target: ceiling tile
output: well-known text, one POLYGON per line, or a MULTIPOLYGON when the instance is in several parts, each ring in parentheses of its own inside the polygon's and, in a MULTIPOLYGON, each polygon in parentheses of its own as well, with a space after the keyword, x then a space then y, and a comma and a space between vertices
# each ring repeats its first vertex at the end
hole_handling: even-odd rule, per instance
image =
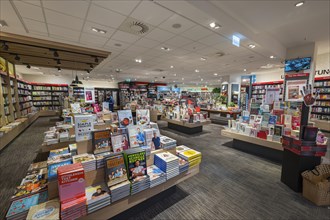
POLYGON ((165 42, 167 44, 178 47, 181 47, 188 44, 192 43, 193 41, 186 38, 179 36, 175 36, 177 37, 172 38, 169 40, 165 42))
POLYGON ((95 5, 91 5, 90 9, 88 13, 87 20, 90 21, 103 25, 112 27, 113 28, 118 28, 122 22, 126 19, 126 17, 122 15, 117 13, 103 8, 95 5))
POLYGON ((51 24, 74 30, 79 31, 81 31, 83 24, 83 20, 70 16, 66 15, 56 12, 45 9, 45 12, 48 25, 49 24, 51 24))
POLYGON ((175 49, 172 51, 170 51, 170 53, 176 56, 182 56, 186 54, 190 53, 190 51, 182 49, 175 49))
POLYGON ((187 30, 195 25, 194 23, 186 19, 179 15, 175 14, 172 16, 167 20, 158 26, 158 27, 171 32, 177 34, 181 33, 187 30), (175 27, 171 26, 175 24, 179 24, 182 26, 179 28, 173 28, 175 27))
POLYGON ((197 40, 201 43, 205 44, 209 46, 214 46, 212 45, 218 44, 225 41, 229 41, 227 39, 221 36, 216 34, 212 34, 212 35, 206 37, 199 40, 197 40))
POLYGON ((167 31, 162 30, 158 28, 156 28, 154 29, 144 37, 155 40, 161 42, 163 42, 170 39, 171 37, 172 39, 175 35, 174 34, 167 31))
POLYGON ((140 46, 148 48, 153 48, 160 44, 160 42, 156 41, 146 38, 143 38, 134 43, 134 45, 140 46))
POLYGON ((138 36, 128 33, 121 31, 116 31, 116 32, 112 37, 111 39, 122 41, 128 43, 133 43, 139 39, 141 37, 139 36, 138 36))
POLYGON ((86 17, 87 9, 88 11, 89 2, 85 1, 68 0, 64 1, 52 0, 43 0, 43 4, 44 8, 45 8, 73 16, 84 19, 86 17))
POLYGON ((97 33, 93 34, 86 33, 82 33, 80 40, 82 42, 95 44, 93 45, 99 45, 103 46, 106 42, 109 39, 104 37, 98 36, 97 37, 97 33))
POLYGON ((192 42, 194 43, 189 43, 191 44, 186 45, 183 47, 181 48, 191 51, 199 52, 198 51, 207 47, 206 45, 196 42, 192 42))
POLYGON ((15 1, 12 3, 14 3, 18 10, 21 16, 25 18, 33 19, 38 21, 45 22, 41 7, 36 6, 34 5, 19 1, 15 1))
POLYGON ((106 0, 93 0, 93 4, 97 5, 110 10, 115 11, 124 15, 129 15, 136 6, 140 1, 120 1, 110 0, 112 1, 106 0))
POLYGON ((83 28, 83 32, 91 34, 95 34, 101 37, 108 37, 108 38, 112 36, 112 35, 115 31, 116 30, 107 26, 105 26, 91 22, 89 22, 87 21, 84 26, 83 28), (97 33, 93 31, 92 32, 92 28, 96 28, 98 29, 105 30, 106 32, 105 34, 97 33))
POLYGON ((173 15, 173 13, 161 7, 150 1, 144 1, 132 12, 131 17, 144 21, 152 25, 157 26, 168 18, 173 15))
POLYGON ((141 54, 150 49, 147 48, 133 45, 131 46, 125 50, 130 51, 139 52, 141 54))
POLYGON ((53 25, 48 25, 49 31, 50 34, 52 35, 63 36, 63 38, 77 41, 79 40, 80 32, 65 28, 53 25))
POLYGON ((25 18, 24 21, 24 22, 26 25, 29 31, 34 31, 44 33, 48 33, 47 31, 46 24, 42 22, 37 21, 25 18))
POLYGON ((61 40, 61 42, 68 43, 78 43, 79 37, 76 37, 76 38, 72 36, 66 35, 60 35, 50 34, 50 37, 58 40, 61 40))
POLYGON ((196 41, 200 39, 208 36, 212 34, 212 32, 203 27, 199 25, 196 26, 180 34, 181 35, 190 39, 196 41))
POLYGON ((144 53, 144 54, 148 56, 157 57, 164 55, 165 52, 166 54, 166 52, 159 49, 160 50, 156 49, 151 49, 147 51, 144 53))
POLYGON ((41 7, 41 5, 40 1, 36 0, 22 0, 23 2, 35 5, 41 7))
POLYGON ((132 44, 124 42, 115 40, 114 39, 110 39, 105 46, 105 47, 116 48, 118 50, 123 50, 129 47, 132 44))

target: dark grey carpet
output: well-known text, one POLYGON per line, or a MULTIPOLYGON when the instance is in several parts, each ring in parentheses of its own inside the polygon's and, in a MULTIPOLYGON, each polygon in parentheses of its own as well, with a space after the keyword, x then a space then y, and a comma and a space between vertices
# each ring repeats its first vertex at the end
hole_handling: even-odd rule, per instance
MULTIPOLYGON (((326 207, 318 207, 303 198, 301 194, 292 191, 280 181, 281 165, 273 162, 224 146, 230 139, 220 136, 220 126, 213 124, 204 127, 204 133, 192 136, 172 132, 164 127, 167 123, 159 122, 162 134, 175 138, 179 144, 183 144, 202 152, 203 156, 200 173, 180 184, 174 190, 170 190, 157 199, 152 199, 128 212, 118 215, 117 219, 230 219, 330 219, 330 210, 326 207)), ((1 197, 0 204, 1 220, 4 215, 4 210, 9 206, 8 199, 13 192, 13 188, 17 185, 24 176, 29 165, 36 157, 36 152, 42 141, 44 131, 56 122, 50 122, 48 118, 40 118, 0 154, 0 170, 1 174, 0 189, 1 197)))

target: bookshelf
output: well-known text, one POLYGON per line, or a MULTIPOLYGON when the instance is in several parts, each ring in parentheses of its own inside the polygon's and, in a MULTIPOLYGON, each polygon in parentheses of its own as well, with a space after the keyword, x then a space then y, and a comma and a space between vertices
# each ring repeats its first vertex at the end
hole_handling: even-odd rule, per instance
POLYGON ((325 76, 327 77, 323 77, 315 78, 314 83, 314 92, 319 91, 319 96, 314 104, 311 109, 311 119, 330 121, 330 76, 325 76))
POLYGON ((73 87, 73 97, 75 98, 76 102, 83 102, 85 101, 84 92, 84 87, 73 87))
POLYGON ((283 95, 283 86, 284 81, 282 80, 278 81, 270 82, 265 82, 253 83, 252 86, 251 98, 255 98, 257 103, 262 103, 262 99, 264 99, 266 94, 266 90, 269 88, 279 88, 280 90, 280 100, 282 99, 283 95))

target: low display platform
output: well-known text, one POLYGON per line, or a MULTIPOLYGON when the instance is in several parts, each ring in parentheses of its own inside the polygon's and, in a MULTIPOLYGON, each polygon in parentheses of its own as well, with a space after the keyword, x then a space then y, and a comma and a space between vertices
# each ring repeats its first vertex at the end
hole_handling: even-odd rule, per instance
POLYGON ((203 125, 206 125, 211 123, 211 121, 209 120, 203 121, 205 122, 192 123, 185 122, 171 119, 163 119, 163 120, 168 122, 168 128, 181 132, 187 134, 194 134, 199 133, 203 131, 203 125))
POLYGON ((201 111, 205 111, 208 112, 208 118, 210 118, 210 114, 212 113, 213 114, 219 114, 223 116, 223 115, 227 116, 225 115, 230 114, 232 118, 232 119, 236 120, 237 118, 237 116, 241 114, 241 111, 234 112, 234 111, 223 110, 219 110, 205 109, 201 109, 201 111))
POLYGON ((221 130, 221 135, 233 139, 233 142, 232 147, 248 153, 267 158, 272 160, 278 162, 282 161, 283 155, 283 148, 281 143, 258 138, 245 135, 231 131, 231 130, 230 130, 225 129, 221 130))

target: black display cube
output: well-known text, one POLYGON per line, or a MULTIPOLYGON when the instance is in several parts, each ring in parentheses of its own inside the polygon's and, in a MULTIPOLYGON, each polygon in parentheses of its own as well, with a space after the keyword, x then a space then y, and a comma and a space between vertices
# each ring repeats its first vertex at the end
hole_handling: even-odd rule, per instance
POLYGON ((301 173, 307 170, 311 170, 315 168, 315 166, 319 165, 321 161, 321 157, 309 156, 301 156, 294 153, 289 150, 285 149, 284 148, 283 155, 282 166, 281 181, 288 186, 293 190, 296 192, 302 192, 302 178, 301 173))

